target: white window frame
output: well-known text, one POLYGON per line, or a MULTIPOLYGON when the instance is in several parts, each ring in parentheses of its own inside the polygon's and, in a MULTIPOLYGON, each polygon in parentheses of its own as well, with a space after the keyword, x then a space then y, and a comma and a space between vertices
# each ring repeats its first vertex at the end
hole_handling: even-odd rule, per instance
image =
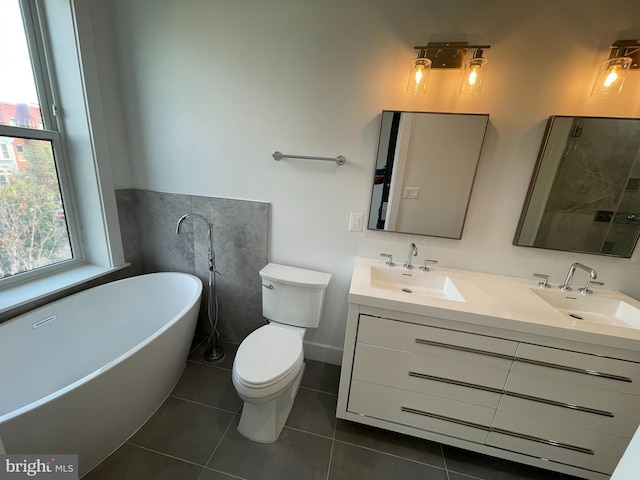
POLYGON ((9 145, 7 142, 0 142, 0 160, 13 160, 13 159, 10 152, 9 145))
POLYGON ((45 129, 41 130, 12 125, 0 125, 0 136, 29 140, 42 140, 51 142, 54 156, 60 189, 64 203, 65 212, 71 249, 73 254, 71 259, 55 263, 0 279, 0 289, 18 282, 24 282, 36 277, 45 276, 76 267, 84 262, 84 250, 79 236, 74 213, 75 199, 70 179, 65 143, 58 120, 53 114, 56 110, 54 100, 54 93, 55 89, 46 60, 47 56, 44 37, 38 15, 38 9, 35 0, 20 0, 25 33, 31 57, 32 68, 40 105, 41 115, 45 129))
MULTIPOLYGON (((23 11, 30 11, 29 18, 35 33, 37 28, 47 40, 46 45, 38 40, 38 35, 29 38, 29 42, 36 42, 42 66, 57 88, 48 90, 49 99, 40 99, 45 126, 58 124, 57 131, 28 129, 6 126, 0 130, 0 135, 19 136, 8 132, 5 128, 31 138, 54 134, 54 147, 62 152, 59 174, 65 205, 65 214, 69 213, 70 228, 76 225, 72 246, 76 259, 36 271, 33 275, 23 274, 0 280, 0 312, 8 311, 12 308, 126 266, 122 247, 108 144, 108 134, 102 106, 102 94, 95 53, 90 2, 67 0, 20 0, 29 6, 23 11)), ((38 85, 39 91, 46 87, 38 85)))

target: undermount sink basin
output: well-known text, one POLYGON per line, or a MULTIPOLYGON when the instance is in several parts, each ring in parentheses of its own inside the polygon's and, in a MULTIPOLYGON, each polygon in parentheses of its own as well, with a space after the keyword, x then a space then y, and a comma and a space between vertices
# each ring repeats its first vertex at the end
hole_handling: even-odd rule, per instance
POLYGON ((451 279, 446 275, 431 271, 423 272, 417 268, 410 270, 399 267, 380 267, 372 266, 370 272, 370 287, 400 292, 409 295, 423 296, 460 302, 465 302, 463 297, 451 279))
POLYGON ((623 300, 591 294, 584 295, 579 292, 564 292, 557 290, 539 290, 531 290, 538 296, 561 313, 568 316, 576 321, 580 321, 640 329, 640 310, 623 300))

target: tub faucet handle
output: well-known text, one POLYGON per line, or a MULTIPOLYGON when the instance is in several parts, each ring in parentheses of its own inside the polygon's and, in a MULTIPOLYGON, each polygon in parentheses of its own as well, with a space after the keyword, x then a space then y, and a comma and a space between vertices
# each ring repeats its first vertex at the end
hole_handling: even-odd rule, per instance
POLYGON ((395 263, 393 262, 393 258, 392 254, 381 253, 380 256, 388 258, 388 259, 385 263, 385 265, 391 267, 395 266, 395 263))

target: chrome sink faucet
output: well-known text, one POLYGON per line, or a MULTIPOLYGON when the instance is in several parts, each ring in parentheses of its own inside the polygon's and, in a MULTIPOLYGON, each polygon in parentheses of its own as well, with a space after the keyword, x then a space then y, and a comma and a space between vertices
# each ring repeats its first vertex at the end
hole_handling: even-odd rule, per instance
POLYGON ((572 291, 571 285, 570 287, 576 269, 580 269, 586 271, 590 276, 590 280, 595 280, 597 277, 597 272, 593 269, 583 264, 579 263, 573 263, 570 267, 567 274, 566 278, 563 284, 558 287, 563 291, 572 291))
POLYGON ((415 244, 411 243, 409 247, 409 252, 407 261, 404 265, 404 268, 408 269, 412 269, 413 268, 412 261, 412 257, 413 257, 418 255, 418 250, 415 244))

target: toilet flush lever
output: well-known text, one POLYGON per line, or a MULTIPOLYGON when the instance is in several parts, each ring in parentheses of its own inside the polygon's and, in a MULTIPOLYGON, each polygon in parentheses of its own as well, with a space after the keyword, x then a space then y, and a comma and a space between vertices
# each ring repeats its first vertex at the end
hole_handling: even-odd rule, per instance
POLYGON ((271 283, 267 284, 263 283, 262 286, 268 289, 273 289, 274 287, 271 283))

